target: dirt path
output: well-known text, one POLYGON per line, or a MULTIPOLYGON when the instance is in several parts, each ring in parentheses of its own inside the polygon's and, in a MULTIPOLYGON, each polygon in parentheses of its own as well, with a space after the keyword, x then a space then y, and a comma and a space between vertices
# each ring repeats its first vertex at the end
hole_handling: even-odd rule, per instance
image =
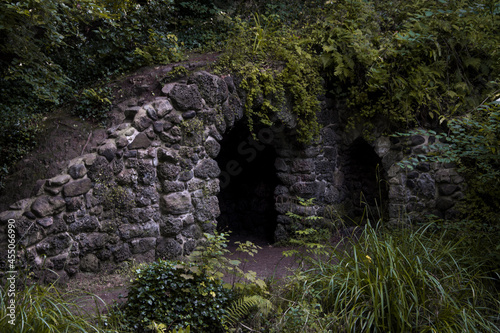
MULTIPOLYGON (((104 312, 107 306, 112 306, 115 301, 119 303, 126 301, 127 287, 129 286, 131 277, 131 269, 119 273, 109 274, 97 274, 80 273, 65 284, 64 289, 68 291, 79 290, 81 296, 78 302, 81 308, 90 314, 95 314, 97 305, 100 312, 104 312)), ((228 248, 233 254, 228 257, 231 259, 236 259, 241 261, 240 268, 247 272, 254 271, 258 277, 264 280, 269 279, 281 279, 287 275, 291 274, 292 270, 298 267, 295 261, 290 257, 284 257, 282 252, 292 249, 289 247, 276 247, 254 239, 254 243, 262 248, 253 257, 247 254, 236 251, 237 245, 233 242, 237 239, 233 239, 228 245, 228 248)), ((228 276, 223 279, 229 283, 235 282, 234 277, 228 276)))

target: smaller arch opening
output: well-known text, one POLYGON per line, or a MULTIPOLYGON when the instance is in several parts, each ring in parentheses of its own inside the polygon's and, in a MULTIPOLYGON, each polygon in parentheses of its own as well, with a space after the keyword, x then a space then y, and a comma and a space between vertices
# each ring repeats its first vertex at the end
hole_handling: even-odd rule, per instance
POLYGON ((347 148, 346 159, 346 185, 351 205, 349 217, 357 221, 362 217, 377 218, 381 218, 385 216, 388 193, 387 184, 383 181, 384 173, 381 159, 375 152, 372 146, 367 143, 363 138, 358 138, 347 148))
POLYGON ((221 213, 217 220, 217 231, 232 231, 231 240, 249 240, 259 243, 274 243, 274 233, 277 223, 277 213, 275 209, 274 191, 279 182, 274 165, 277 158, 275 148, 271 145, 256 141, 252 137, 245 122, 240 122, 226 134, 221 142, 221 151, 216 159, 221 170, 220 181, 220 191, 218 195, 219 205, 221 213))

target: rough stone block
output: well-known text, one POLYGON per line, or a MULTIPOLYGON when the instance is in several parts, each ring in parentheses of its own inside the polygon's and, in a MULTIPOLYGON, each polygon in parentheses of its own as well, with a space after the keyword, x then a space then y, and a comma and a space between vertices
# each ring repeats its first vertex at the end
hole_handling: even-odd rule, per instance
POLYGON ((198 162, 198 163, 194 170, 194 175, 199 178, 204 179, 211 178, 215 178, 219 176, 220 172, 219 166, 218 165, 216 161, 212 159, 205 159, 198 162))
POLYGON ((147 238, 135 239, 130 242, 131 246, 131 252, 134 254, 138 254, 147 252, 155 249, 156 243, 156 238, 154 237, 151 237, 147 238))
POLYGON ((177 109, 182 111, 193 110, 202 110, 203 104, 202 97, 196 85, 175 84, 168 94, 176 108, 177 109))
POLYGON ((64 175, 59 175, 48 180, 47 183, 48 186, 55 187, 61 186, 67 183, 71 180, 71 176, 67 174, 62 174, 64 175))
POLYGON ((151 146, 151 142, 146 133, 143 132, 138 134, 132 142, 128 145, 128 149, 132 150, 141 149, 145 149, 151 146))
POLYGON ((177 192, 166 195, 162 196, 161 203, 162 210, 166 213, 177 215, 187 213, 192 210, 192 206, 191 197, 188 192, 177 192))
POLYGON ((88 192, 92 187, 92 181, 88 178, 83 178, 85 179, 76 180, 67 184, 63 186, 63 192, 64 196, 68 197, 72 197, 84 194, 88 192))
POLYGON ((183 248, 175 239, 171 238, 162 238, 157 239, 156 251, 156 255, 157 259, 175 259, 179 257, 182 253, 183 248))
POLYGON ((84 272, 92 272, 97 273, 100 269, 100 262, 98 258, 93 254, 88 254, 82 258, 80 262, 80 269, 84 272))
POLYGON ((71 166, 68 170, 69 175, 74 179, 78 179, 83 177, 86 175, 87 171, 86 167, 85 167, 84 163, 79 163, 71 166))

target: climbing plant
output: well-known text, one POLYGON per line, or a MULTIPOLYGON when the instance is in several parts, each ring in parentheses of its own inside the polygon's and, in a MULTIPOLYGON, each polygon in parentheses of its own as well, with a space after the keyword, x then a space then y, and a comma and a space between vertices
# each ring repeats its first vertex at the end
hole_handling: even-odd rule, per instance
POLYGON ((431 123, 438 118, 462 114, 480 103, 481 99, 498 88, 500 69, 498 53, 500 7, 488 0, 471 3, 467 1, 417 1, 413 2, 393 1, 371 1, 353 0, 349 1, 327 1, 325 8, 325 20, 318 23, 312 30, 318 44, 322 49, 321 58, 332 79, 332 92, 340 97, 344 96, 351 111, 348 122, 352 126, 363 121, 367 125, 381 115, 394 128, 418 123, 423 124, 431 123))
POLYGON ((268 126, 280 121, 288 125, 296 122, 298 138, 300 142, 309 142, 319 134, 319 127, 316 116, 320 109, 320 105, 317 98, 323 91, 319 59, 311 53, 310 44, 307 39, 302 39, 283 27, 280 17, 276 15, 267 16, 254 14, 251 22, 235 19, 235 29, 229 40, 226 53, 219 62, 219 71, 230 71, 238 74, 241 81, 240 86, 246 93, 245 108, 250 130, 254 130, 255 122, 268 126), (286 105, 285 94, 290 94, 292 105, 286 105))

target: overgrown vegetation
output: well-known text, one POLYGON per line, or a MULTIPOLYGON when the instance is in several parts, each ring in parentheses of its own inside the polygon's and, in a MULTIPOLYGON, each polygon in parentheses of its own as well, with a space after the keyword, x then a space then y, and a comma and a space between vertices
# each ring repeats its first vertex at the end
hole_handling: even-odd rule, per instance
POLYGON ((70 332, 102 332, 104 317, 99 316, 96 318, 94 313, 85 313, 79 306, 82 298, 77 291, 62 293, 55 283, 46 285, 39 284, 24 276, 14 276, 13 280, 5 282, 0 289, 0 331, 16 333, 33 332, 47 333, 70 332))
MULTIPOLYGON (((361 127, 369 138, 376 121, 383 119, 388 132, 415 126, 434 127, 436 136, 448 145, 435 146, 440 155, 424 157, 435 161, 456 163, 468 186, 464 220, 457 222, 440 221, 415 230, 412 226, 388 229, 367 225, 360 237, 332 247, 328 241, 334 229, 316 230, 317 216, 290 212, 297 234, 292 243, 306 248, 300 257, 308 268, 294 273, 284 281, 263 281, 240 267, 241 261, 228 259, 225 234, 205 235, 207 242, 183 262, 160 261, 138 268, 125 307, 116 309, 109 318, 90 319, 86 314, 79 314, 69 295, 59 293, 55 285, 26 284, 16 292, 17 326, 7 325, 6 290, 0 290, 0 331, 27 332, 146 330, 161 332, 215 331, 318 332, 500 332, 499 253, 499 185, 500 105, 485 103, 497 98, 500 80, 500 4, 492 0, 468 1, 401 0, 259 1, 90 0, 80 1, 0 1, 0 180, 12 165, 35 146, 44 114, 65 101, 74 101, 73 114, 103 124, 113 100, 104 84, 110 77, 143 66, 163 64, 182 60, 189 49, 224 50, 216 69, 221 73, 235 73, 240 87, 246 94, 246 114, 251 130, 281 122, 296 130, 298 140, 307 143, 316 138, 319 132, 317 117, 321 105, 317 97, 325 93, 345 106, 338 119, 348 129, 361 127), (234 276, 229 285, 221 282, 224 275, 234 276), (285 94, 291 97, 291 103, 286 103, 285 94)), ((112 190, 105 186, 103 192, 109 210, 126 210, 126 193, 120 188, 112 190)), ((240 250, 253 254, 258 249, 249 242, 240 244, 240 250)), ((175 77, 187 74, 183 66, 170 73, 175 77)))

